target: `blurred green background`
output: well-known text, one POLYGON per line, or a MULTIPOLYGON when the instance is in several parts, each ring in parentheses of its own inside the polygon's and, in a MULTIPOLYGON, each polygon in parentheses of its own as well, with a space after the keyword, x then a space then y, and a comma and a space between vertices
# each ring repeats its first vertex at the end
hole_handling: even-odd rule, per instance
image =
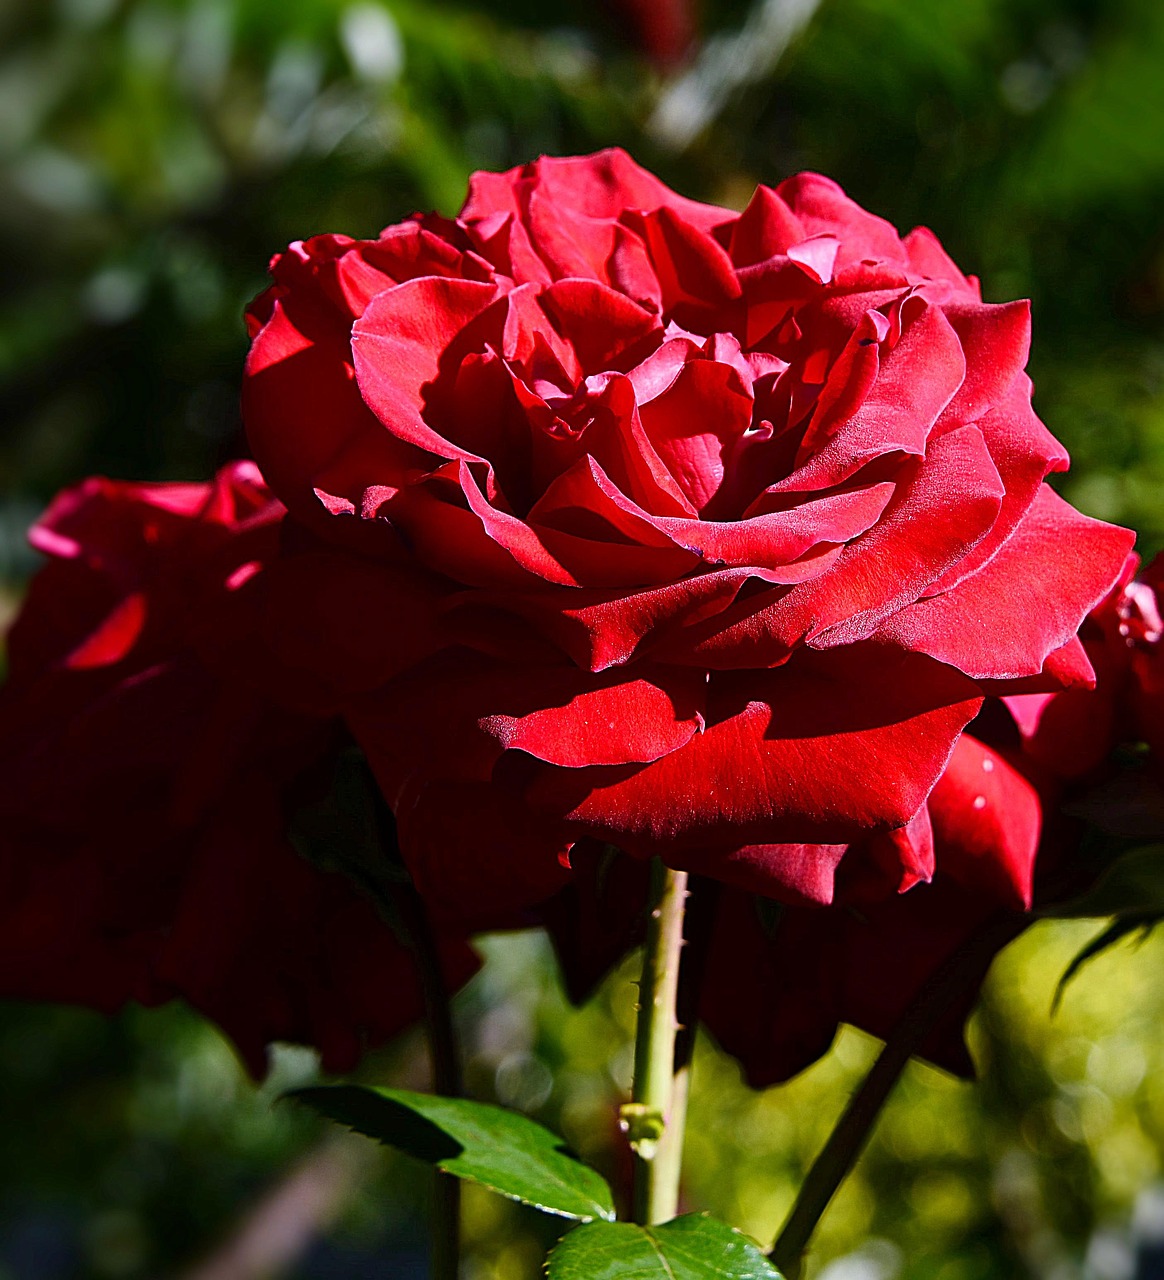
MULTIPOLYGON (((92 471, 139 478, 200 477, 240 448, 236 392, 245 345, 241 307, 262 286, 265 261, 289 240, 323 230, 368 235, 416 208, 456 211, 470 170, 619 143, 685 193, 742 206, 755 182, 817 167, 902 228, 925 221, 993 299, 1034 299, 1036 405, 1076 460, 1063 490, 1089 513, 1135 525, 1147 554, 1164 545, 1164 7, 1159 0, 802 0, 627 0, 445 4, 432 0, 0 0, 0 599, 9 614, 33 565, 22 538, 29 520, 56 488, 92 471)), ((280 1049, 262 1089, 250 1084, 219 1035, 180 1007, 104 1019, 86 1011, 0 1006, 0 1280, 181 1276, 225 1280, 276 1273, 343 1280, 424 1275, 423 1180, 403 1162, 273 1104, 281 1088, 313 1078, 311 1054, 280 1049)), ((871 1149, 823 1223, 810 1273, 825 1280, 1126 1280, 1164 1276, 1164 938, 1118 948, 1083 971, 1054 1020, 1048 1011, 1056 976, 1096 925, 1065 923, 1036 927, 998 962, 973 1029, 982 1080, 971 1087, 915 1064, 887 1111, 871 1149)), ((582 1011, 564 1005, 543 940, 527 935, 488 943, 489 965, 459 1001, 473 1092, 537 1114, 601 1165, 617 1161, 614 1107, 627 1082, 633 991, 625 971, 582 1011)), ((686 1197, 767 1240, 875 1044, 847 1031, 828 1058, 785 1089, 753 1094, 710 1044, 699 1051, 686 1197)), ((469 1189, 467 1280, 534 1278, 552 1222, 469 1189)), ((408 1039, 367 1068, 384 1079, 422 1084, 423 1053, 408 1039)))

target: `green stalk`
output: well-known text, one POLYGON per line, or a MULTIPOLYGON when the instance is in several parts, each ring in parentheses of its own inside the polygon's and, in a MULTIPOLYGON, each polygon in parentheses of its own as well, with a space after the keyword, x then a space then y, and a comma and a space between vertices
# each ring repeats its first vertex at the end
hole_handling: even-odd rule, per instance
MULTIPOLYGON (((412 885, 401 886, 398 896, 408 935, 425 1011, 424 1025, 429 1048, 434 1092, 445 1097, 460 1097, 463 1091, 459 1052, 448 992, 441 968, 439 951, 423 901, 412 885)), ((460 1180, 454 1176, 437 1170, 434 1175, 431 1234, 433 1280, 458 1280, 460 1240, 460 1180)))
POLYGON ((949 1010, 952 1003, 964 994, 996 951, 1022 929, 1009 914, 994 917, 946 961, 921 990, 890 1035, 880 1055, 841 1116, 801 1186, 797 1199, 768 1257, 788 1280, 799 1280, 806 1248, 829 1203, 866 1145, 880 1111, 907 1064, 949 1010))
POLYGON ((688 873, 668 869, 658 859, 652 865, 651 910, 645 943, 639 1002, 632 1101, 622 1108, 621 1121, 635 1156, 633 1219, 645 1225, 667 1221, 676 1216, 685 1118, 686 1088, 675 1089, 677 1017, 676 1010, 688 873))
MULTIPOLYGON (((430 1056, 433 1092, 446 1097, 462 1097, 463 1087, 459 1048, 437 942, 423 898, 410 881, 399 880, 382 870, 371 874, 366 867, 354 869, 357 879, 373 897, 386 921, 396 924, 410 951, 424 1009, 424 1028, 430 1056)), ((437 1170, 434 1174, 431 1226, 432 1280, 458 1280, 460 1249, 460 1182, 456 1177, 437 1170)), ((385 864, 399 860, 394 823, 374 780, 371 784, 377 837, 385 864)))

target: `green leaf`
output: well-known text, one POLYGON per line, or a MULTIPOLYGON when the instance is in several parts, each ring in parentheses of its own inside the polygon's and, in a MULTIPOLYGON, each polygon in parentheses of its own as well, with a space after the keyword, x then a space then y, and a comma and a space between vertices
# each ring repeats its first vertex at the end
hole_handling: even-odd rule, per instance
POLYGON ((343 1085, 296 1090, 287 1095, 308 1105, 326 1117, 458 1177, 479 1183, 503 1195, 549 1213, 587 1223, 615 1218, 610 1187, 598 1173, 575 1158, 557 1135, 525 1116, 493 1105, 402 1090, 343 1085))
POLYGON ((597 1223, 569 1232, 550 1254, 545 1267, 548 1280, 737 1280, 780 1280, 780 1275, 753 1241, 726 1224, 706 1215, 688 1215, 659 1226, 646 1227, 625 1223, 597 1223))
POLYGON ((1140 930, 1142 942, 1161 920, 1157 913, 1129 913, 1113 920, 1074 957, 1059 980, 1052 1002, 1052 1013, 1057 1011, 1062 1001, 1067 986, 1083 967, 1093 959, 1117 944, 1129 935, 1140 930))

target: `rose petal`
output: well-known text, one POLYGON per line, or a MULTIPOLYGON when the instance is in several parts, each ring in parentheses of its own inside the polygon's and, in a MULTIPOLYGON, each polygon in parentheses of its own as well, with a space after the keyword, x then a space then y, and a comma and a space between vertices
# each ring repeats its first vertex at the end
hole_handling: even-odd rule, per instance
POLYGON ((577 832, 606 840, 638 856, 660 855, 673 859, 695 850, 735 851, 750 845, 790 842, 837 843, 864 829, 902 825, 913 816, 942 770, 958 733, 980 706, 967 682, 949 669, 870 645, 827 655, 798 655, 798 660, 773 671, 715 674, 708 689, 707 729, 685 747, 642 769, 542 770, 529 787, 529 802, 542 811, 566 814, 577 832))
POLYGON ((980 301, 980 294, 976 281, 966 277, 948 255, 933 232, 923 225, 911 230, 902 240, 907 251, 911 269, 926 278, 951 283, 959 293, 968 293, 973 301, 980 301))
POLYGON ((1030 304, 1026 300, 1005 304, 948 303, 941 309, 957 335, 965 355, 966 378, 945 411, 943 421, 955 426, 974 421, 1005 399, 1012 385, 1027 363, 1030 344, 1030 304))
POLYGON ((729 251, 733 263, 737 269, 758 264, 777 255, 784 255, 792 245, 801 244, 806 238, 804 227, 785 202, 772 188, 759 184, 748 205, 732 226, 729 251))
POLYGON ((900 486, 885 515, 867 534, 847 545, 834 566, 820 577, 797 588, 774 605, 763 621, 773 638, 788 646, 801 640, 820 648, 846 645, 871 635, 886 618, 894 618, 924 591, 932 579, 973 548, 992 526, 1001 505, 1002 487, 982 437, 975 427, 966 427, 932 441, 923 462, 915 464, 912 477, 900 486))
POLYGON ((882 260, 903 265, 909 260, 895 228, 885 220, 870 213, 848 197, 836 183, 820 174, 805 171, 780 183, 776 191, 804 227, 807 235, 829 234, 837 237, 842 247, 837 260, 839 268, 865 259, 882 260))
POLYGON ((775 487, 782 491, 801 491, 843 483, 870 460, 897 452, 924 456, 932 427, 963 381, 966 366, 956 335, 939 308, 923 305, 922 311, 905 330, 898 344, 877 360, 876 334, 858 329, 830 378, 806 434, 797 465, 788 479, 775 487), (843 387, 834 388, 834 378, 843 378, 843 387))
POLYGON ((933 585, 930 593, 935 595, 951 589, 986 563, 1009 538, 1037 495, 1047 474, 1067 470, 1069 458, 1066 451, 1039 420, 1030 403, 1031 383, 1023 376, 1015 379, 1006 398, 974 423, 982 433, 1006 490, 999 514, 990 532, 974 549, 933 585))
POLYGON ((443 458, 475 459, 474 455, 445 439, 424 420, 429 386, 436 381, 448 356, 449 347, 468 325, 487 309, 498 293, 493 285, 474 281, 425 277, 405 282, 377 296, 352 328, 351 343, 356 376, 364 401, 392 436, 443 458))
POLYGON ((939 870, 967 888, 993 896, 1001 905, 1028 910, 1031 904, 1035 858, 1042 827, 1042 810, 1037 790, 1006 759, 967 733, 959 739, 943 775, 927 801, 939 852, 939 870))
POLYGON ((1044 484, 1010 539, 986 565, 949 592, 910 604, 885 623, 880 634, 912 650, 928 653, 976 678, 1011 679, 1039 674, 1048 656, 1071 640, 1087 613, 1107 594, 1120 573, 1135 536, 1130 531, 1082 516, 1044 484), (1006 619, 1006 625, 984 625, 984 620, 1006 619), (1015 601, 1023 602, 1016 613, 1015 601))

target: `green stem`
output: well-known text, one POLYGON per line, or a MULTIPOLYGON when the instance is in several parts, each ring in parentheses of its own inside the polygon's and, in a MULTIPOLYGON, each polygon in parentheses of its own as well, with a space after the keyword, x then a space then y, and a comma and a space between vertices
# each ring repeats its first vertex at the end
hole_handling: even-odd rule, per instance
POLYGON ((671 1105, 666 1127, 659 1141, 655 1157, 656 1196, 662 1204, 672 1206, 669 1216, 673 1216, 679 1199, 685 1130, 694 1051, 697 1035, 700 995, 720 893, 720 884, 699 876, 689 876, 683 928, 683 938, 675 1006, 677 1023, 674 1054, 671 1105))
MULTIPOLYGON (((463 1091, 459 1048, 438 945, 424 900, 411 882, 402 882, 387 876, 364 880, 386 919, 397 921, 410 950, 424 1009, 424 1027, 429 1049, 434 1093, 448 1097, 460 1097, 463 1091)), ((434 1177, 431 1223, 432 1280, 458 1280, 460 1243, 460 1182, 456 1177, 436 1170, 434 1177)), ((374 792, 379 843, 387 856, 389 849, 399 857, 393 820, 377 788, 374 792)))
MULTIPOLYGON (((429 1048, 434 1092, 445 1097, 461 1097, 463 1088, 459 1051, 448 992, 441 967, 439 949, 422 899, 413 886, 401 886, 398 898, 408 934, 425 1011, 424 1025, 429 1048)), ((436 1170, 434 1177, 432 1212, 432 1280, 458 1280, 460 1239, 460 1181, 454 1176, 436 1170)))
POLYGON ((806 1176, 793 1207, 768 1257, 788 1280, 799 1280, 806 1248, 821 1217, 866 1144, 879 1113, 908 1062, 953 1003, 968 990, 995 952, 1021 929, 1011 915, 999 915, 990 921, 947 960, 923 987, 889 1037, 880 1055, 850 1102, 806 1176))
POLYGON ((652 867, 651 913, 648 923, 640 988, 632 1102, 622 1109, 622 1123, 635 1155, 633 1219, 642 1224, 665 1222, 677 1214, 684 1118, 685 1088, 677 1100, 675 1086, 677 1017, 676 1010, 688 874, 668 868, 656 859, 652 867))

